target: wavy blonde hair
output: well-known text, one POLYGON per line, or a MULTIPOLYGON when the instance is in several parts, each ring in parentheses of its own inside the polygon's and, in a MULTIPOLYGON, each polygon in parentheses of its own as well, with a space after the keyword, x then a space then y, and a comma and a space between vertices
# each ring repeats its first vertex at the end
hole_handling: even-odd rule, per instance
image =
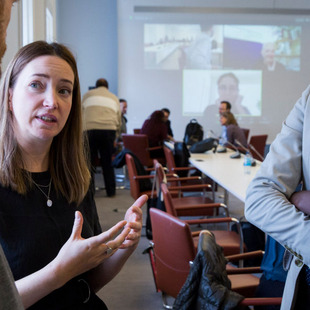
POLYGON ((21 194, 26 194, 29 189, 29 172, 25 172, 20 148, 14 135, 12 114, 9 109, 9 89, 14 87, 19 75, 28 63, 40 56, 56 56, 66 61, 70 66, 74 74, 74 83, 72 97, 72 107, 66 123, 61 132, 53 139, 50 150, 49 157, 49 170, 51 174, 52 180, 57 193, 61 192, 69 202, 81 203, 89 187, 90 181, 90 174, 88 162, 88 153, 82 127, 82 116, 80 86, 76 62, 74 57, 68 48, 61 44, 55 43, 48 43, 44 41, 36 41, 21 48, 9 65, 4 74, 0 87, 0 181, 3 186, 11 188, 21 194))

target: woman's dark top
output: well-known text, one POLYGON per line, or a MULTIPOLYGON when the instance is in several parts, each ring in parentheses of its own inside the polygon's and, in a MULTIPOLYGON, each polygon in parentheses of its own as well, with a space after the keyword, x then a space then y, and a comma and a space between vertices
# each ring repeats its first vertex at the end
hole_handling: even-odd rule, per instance
POLYGON ((238 140, 245 148, 249 147, 247 145, 247 141, 245 135, 243 131, 240 127, 236 125, 231 124, 226 126, 227 130, 226 132, 227 134, 227 140, 231 143, 238 147, 239 146, 237 142, 235 141, 238 140))
POLYGON ((141 134, 145 134, 148 136, 149 144, 150 147, 153 147, 162 145, 165 139, 167 139, 167 127, 165 123, 164 122, 156 123, 151 119, 147 119, 144 123, 141 129, 141 134))
MULTIPOLYGON (((84 219, 82 234, 83 239, 102 233, 93 196, 89 190, 82 203, 78 206, 74 203, 69 204, 63 196, 57 197, 52 183, 50 195, 50 199, 54 202, 51 208, 46 205, 47 199, 43 194, 36 186, 25 196, 19 194, 11 189, 0 186, 0 195, 1 199, 0 210, 0 241, 12 271, 15 280, 20 279, 37 271, 45 266, 55 258, 61 248, 71 235, 75 216, 75 211, 80 211, 84 219)), ((86 274, 83 274, 71 280, 61 288, 54 291, 39 301, 28 309, 38 309, 42 310, 55 309, 107 309, 105 305, 93 291, 89 294, 86 274), (85 302, 90 297, 89 300, 85 302)), ((32 177, 35 182, 40 185, 48 185, 50 181, 50 175, 48 171, 41 173, 32 173, 32 177)), ((48 193, 48 187, 41 187, 46 194, 48 193)))

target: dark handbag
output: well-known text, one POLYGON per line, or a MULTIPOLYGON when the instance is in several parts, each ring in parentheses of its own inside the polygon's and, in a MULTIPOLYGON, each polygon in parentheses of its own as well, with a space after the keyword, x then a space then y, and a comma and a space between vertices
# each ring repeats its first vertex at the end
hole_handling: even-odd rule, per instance
MULTIPOLYGON (((174 159, 176 167, 188 167, 189 165, 189 160, 190 154, 186 145, 184 142, 175 142, 174 145, 174 159)), ((182 171, 178 171, 177 174, 181 177, 186 177, 188 173, 189 172, 184 170, 182 171)))
POLYGON ((213 149, 214 154, 215 153, 217 148, 218 142, 218 140, 214 138, 208 138, 198 142, 197 142, 190 147, 189 151, 192 153, 203 153, 205 152, 213 149))
POLYGON ((156 170, 153 184, 152 185, 152 193, 150 198, 148 199, 147 204, 146 226, 146 235, 147 239, 151 240, 153 239, 152 232, 152 228, 150 216, 150 209, 152 208, 156 208, 166 212, 165 203, 164 205, 163 196, 161 193, 161 189, 160 186, 161 185, 156 182, 156 170), (156 190, 157 195, 155 195, 155 188, 156 190))

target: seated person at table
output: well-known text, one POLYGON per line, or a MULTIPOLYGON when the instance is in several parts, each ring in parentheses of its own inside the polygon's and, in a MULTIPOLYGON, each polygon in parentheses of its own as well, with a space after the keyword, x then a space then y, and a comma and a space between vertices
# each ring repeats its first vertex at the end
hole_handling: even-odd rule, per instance
MULTIPOLYGON (((141 134, 145 134, 148 136, 149 144, 150 147, 154 147, 163 145, 163 142, 168 139, 168 131, 165 122, 164 112, 160 110, 157 110, 152 113, 148 119, 146 119, 141 129, 141 134)), ((151 157, 153 158, 164 157, 164 153, 162 149, 158 149, 160 150, 155 150, 151 152, 151 157)))
POLYGON ((229 142, 237 147, 240 145, 236 142, 239 141, 246 149, 247 147, 247 143, 245 135, 242 129, 239 127, 237 122, 234 116, 231 112, 226 111, 226 112, 221 113, 220 118, 220 122, 222 126, 222 133, 221 137, 224 145, 230 147, 229 142), (229 143, 226 142, 228 141, 229 143))
POLYGON ((83 134, 80 89, 76 62, 71 52, 62 44, 37 41, 23 47, 9 64, 3 78, 0 88, 1 121, 0 192, 0 241, 12 271, 18 292, 25 308, 50 310, 59 309, 92 310, 107 309, 103 301, 95 293, 115 277, 137 246, 140 239, 142 226, 142 213, 141 208, 148 197, 142 196, 125 214, 125 220, 119 222, 107 231, 102 232, 93 195, 90 189, 91 178, 87 158, 87 150, 83 134))
POLYGON ((168 139, 172 141, 174 140, 173 136, 173 132, 171 126, 171 121, 169 119, 170 114, 170 110, 167 108, 163 108, 162 110, 164 114, 164 121, 167 127, 168 137, 168 139))

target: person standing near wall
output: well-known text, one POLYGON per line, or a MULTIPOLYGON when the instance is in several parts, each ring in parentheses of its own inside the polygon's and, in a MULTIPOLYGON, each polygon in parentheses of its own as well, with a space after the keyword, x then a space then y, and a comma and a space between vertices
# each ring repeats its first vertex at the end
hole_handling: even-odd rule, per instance
POLYGON ((116 185, 114 168, 112 166, 112 156, 115 150, 116 134, 120 131, 121 125, 121 113, 119 101, 116 95, 115 95, 109 91, 108 80, 101 78, 96 81, 96 88, 90 90, 84 95, 82 100, 84 113, 85 130, 87 131, 91 156, 92 172, 92 179, 93 187, 95 187, 95 168, 99 152, 100 159, 106 191, 108 197, 114 197, 116 190, 116 185))
MULTIPOLYGON (((19 295, 18 294, 12 274, 0 244, 0 310, 15 310, 24 309, 19 295)), ((11 14, 11 10, 13 3, 18 1, 8 0, 0 0, 0 78, 1 76, 1 61, 3 57, 6 50, 6 35, 7 29, 10 19, 11 14)))
POLYGON ((126 112, 127 114, 127 109, 128 105, 126 100, 124 99, 119 99, 120 104, 121 116, 121 125, 120 132, 119 136, 118 141, 122 141, 122 133, 127 133, 127 118, 125 116, 126 112))

